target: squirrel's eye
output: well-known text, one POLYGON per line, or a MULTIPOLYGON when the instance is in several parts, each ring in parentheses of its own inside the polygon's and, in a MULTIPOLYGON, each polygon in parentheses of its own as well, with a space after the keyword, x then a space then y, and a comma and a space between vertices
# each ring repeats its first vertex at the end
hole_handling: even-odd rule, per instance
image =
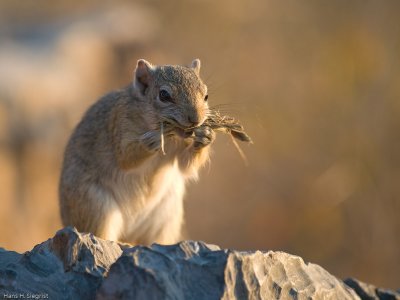
POLYGON ((172 102, 172 98, 168 91, 164 90, 160 90, 159 95, 159 99, 163 102, 172 102))
POLYGON ((208 101, 208 95, 209 94, 205 95, 204 100, 204 101, 208 101))

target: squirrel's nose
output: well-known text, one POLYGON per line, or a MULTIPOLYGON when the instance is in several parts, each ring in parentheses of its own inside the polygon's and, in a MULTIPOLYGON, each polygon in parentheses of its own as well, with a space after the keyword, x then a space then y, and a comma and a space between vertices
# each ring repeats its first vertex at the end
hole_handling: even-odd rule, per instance
POLYGON ((188 122, 194 127, 198 126, 199 124, 200 126, 200 122, 198 118, 197 117, 189 116, 188 117, 188 122))

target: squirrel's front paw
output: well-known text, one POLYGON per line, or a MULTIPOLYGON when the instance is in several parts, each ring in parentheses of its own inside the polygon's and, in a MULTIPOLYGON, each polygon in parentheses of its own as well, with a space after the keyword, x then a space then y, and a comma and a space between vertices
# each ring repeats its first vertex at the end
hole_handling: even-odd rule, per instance
POLYGON ((148 131, 141 136, 141 142, 146 149, 150 152, 156 152, 160 150, 161 148, 161 137, 160 132, 156 131, 148 131))
POLYGON ((194 136, 193 149, 198 150, 202 148, 211 144, 215 139, 215 132, 208 126, 204 125, 194 129, 194 136))

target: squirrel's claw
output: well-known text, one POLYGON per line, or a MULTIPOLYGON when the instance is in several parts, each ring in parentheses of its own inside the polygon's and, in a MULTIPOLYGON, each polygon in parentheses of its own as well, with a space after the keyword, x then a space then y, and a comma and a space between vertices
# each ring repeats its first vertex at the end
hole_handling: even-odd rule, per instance
POLYGON ((215 132, 208 126, 204 125, 194 129, 194 136, 193 149, 198 150, 211 144, 215 139, 215 132))

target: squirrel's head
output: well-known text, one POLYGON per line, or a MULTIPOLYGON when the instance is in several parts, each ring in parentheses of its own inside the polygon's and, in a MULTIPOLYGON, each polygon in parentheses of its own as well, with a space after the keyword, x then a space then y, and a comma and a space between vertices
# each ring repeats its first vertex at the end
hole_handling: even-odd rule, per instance
POLYGON ((145 60, 140 58, 137 63, 134 76, 134 88, 137 95, 145 100, 150 102, 161 119, 167 119, 171 120, 179 126, 183 128, 189 128, 199 126, 205 121, 208 110, 208 101, 207 87, 202 81, 199 76, 200 68, 200 59, 194 59, 190 67, 166 65, 162 66, 154 66, 145 60))

